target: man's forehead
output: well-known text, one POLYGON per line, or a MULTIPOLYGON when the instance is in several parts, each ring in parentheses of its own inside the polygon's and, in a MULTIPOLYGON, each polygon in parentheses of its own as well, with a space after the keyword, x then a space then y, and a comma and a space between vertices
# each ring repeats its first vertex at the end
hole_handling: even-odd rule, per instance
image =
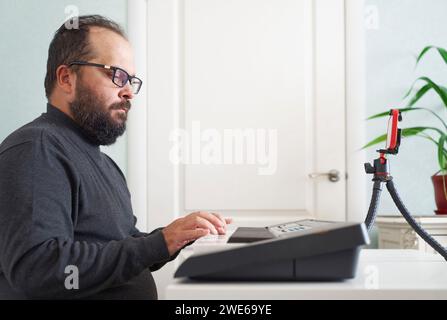
POLYGON ((99 27, 91 27, 89 31, 89 44, 94 53, 94 62, 116 66, 125 69, 129 74, 134 75, 135 69, 134 71, 133 51, 131 46, 127 39, 126 39, 114 31, 99 27))

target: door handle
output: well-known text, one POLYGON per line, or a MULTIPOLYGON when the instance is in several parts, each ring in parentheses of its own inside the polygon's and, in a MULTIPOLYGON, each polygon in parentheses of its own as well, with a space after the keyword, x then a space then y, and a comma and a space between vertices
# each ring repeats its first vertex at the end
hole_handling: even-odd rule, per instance
POLYGON ((334 183, 339 181, 340 179, 340 172, 337 170, 333 169, 328 172, 324 173, 313 173, 309 174, 309 178, 315 179, 323 176, 327 176, 329 180, 329 181, 334 182, 334 183))

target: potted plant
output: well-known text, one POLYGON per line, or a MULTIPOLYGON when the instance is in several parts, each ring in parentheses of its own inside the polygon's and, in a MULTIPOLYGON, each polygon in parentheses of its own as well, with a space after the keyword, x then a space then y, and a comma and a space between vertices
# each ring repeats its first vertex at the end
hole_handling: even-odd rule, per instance
MULTIPOLYGON (((436 149, 439 169, 431 178, 434 186, 435 196, 435 200, 437 207, 436 214, 447 214, 447 155, 446 145, 447 139, 447 124, 441 116, 431 108, 425 107, 415 107, 415 104, 426 94, 433 90, 441 100, 443 108, 447 109, 447 88, 436 83, 426 76, 422 76, 415 80, 407 94, 404 96, 404 100, 408 99, 407 107, 399 109, 402 113, 413 112, 428 112, 436 118, 440 127, 426 126, 403 128, 401 132, 402 137, 408 137, 417 136, 425 139, 433 143, 436 149), (415 86, 420 83, 424 85, 415 91, 415 86)), ((434 50, 438 52, 445 64, 447 64, 447 51, 443 48, 432 46, 426 46, 418 56, 416 62, 417 66, 428 51, 434 50)), ((362 148, 364 149, 377 144, 385 142, 387 135, 385 134, 374 139, 362 148)), ((389 116, 389 109, 388 111, 371 116, 367 120, 389 116)))

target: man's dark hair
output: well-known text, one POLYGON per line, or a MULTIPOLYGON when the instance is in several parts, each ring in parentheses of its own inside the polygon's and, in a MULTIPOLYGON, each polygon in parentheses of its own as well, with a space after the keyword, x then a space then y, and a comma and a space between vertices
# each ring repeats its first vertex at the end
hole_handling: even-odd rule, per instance
MULTIPOLYGON (((94 58, 94 54, 88 40, 88 36, 90 27, 101 27, 112 31, 127 39, 124 31, 120 25, 109 19, 100 15, 86 15, 68 19, 56 32, 51 42, 48 50, 47 71, 44 84, 46 97, 49 98, 54 88, 56 81, 56 71, 58 67, 76 60, 88 60, 94 58), (78 24, 74 25, 71 21, 73 19, 78 19, 78 24)), ((75 71, 77 66, 72 66, 75 71)))

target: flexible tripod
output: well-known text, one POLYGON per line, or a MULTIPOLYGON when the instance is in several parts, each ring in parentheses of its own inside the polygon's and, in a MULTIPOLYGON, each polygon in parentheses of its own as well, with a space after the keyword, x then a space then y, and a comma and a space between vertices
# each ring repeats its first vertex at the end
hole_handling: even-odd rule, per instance
POLYGON ((392 124, 390 141, 388 148, 377 150, 380 154, 379 158, 375 159, 373 165, 369 163, 364 164, 366 173, 375 175, 371 181, 374 181, 373 190, 371 201, 367 216, 365 220, 365 224, 369 232, 374 223, 382 189, 382 185, 384 182, 395 204, 407 222, 420 237, 425 241, 447 261, 447 250, 435 239, 426 232, 414 219, 402 202, 395 188, 392 177, 388 171, 388 161, 386 158, 386 154, 397 154, 400 145, 401 135, 401 129, 398 128, 398 121, 403 120, 399 110, 393 108, 390 113, 392 124))

